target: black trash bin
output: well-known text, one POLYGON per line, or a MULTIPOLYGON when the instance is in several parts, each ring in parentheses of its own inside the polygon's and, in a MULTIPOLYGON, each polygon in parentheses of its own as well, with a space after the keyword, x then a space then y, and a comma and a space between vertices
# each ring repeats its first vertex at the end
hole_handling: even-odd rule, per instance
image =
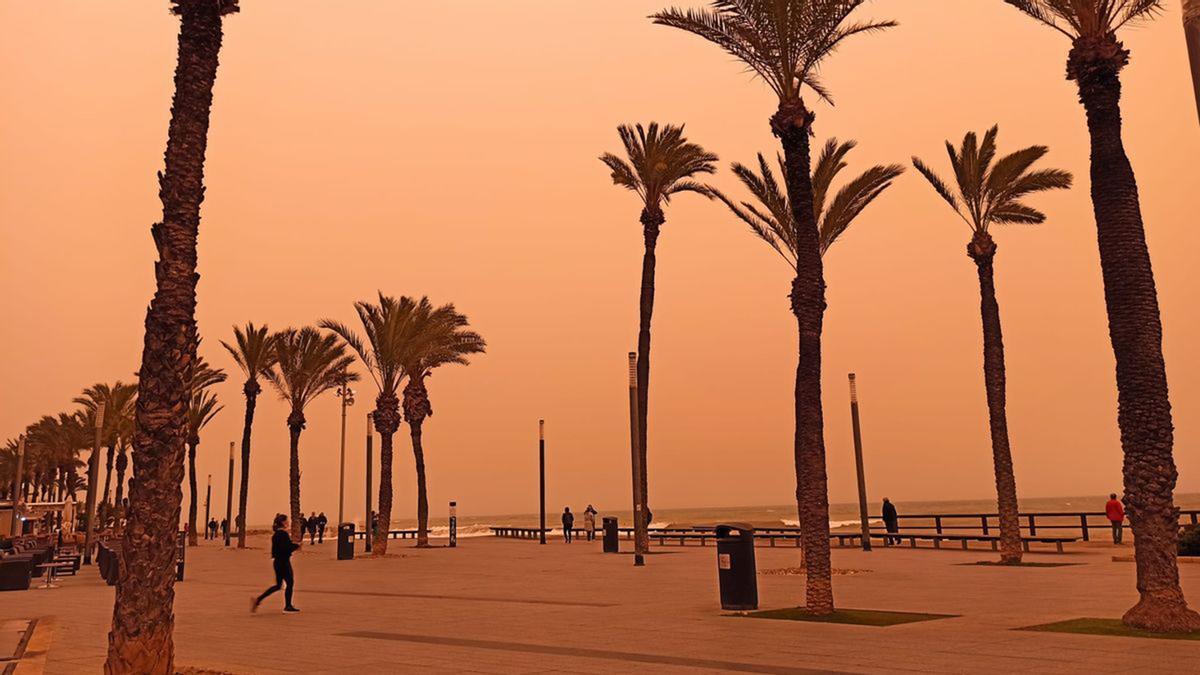
POLYGON ((754 527, 740 523, 720 524, 715 529, 717 544, 718 572, 721 606, 727 610, 755 610, 758 606, 757 583, 754 544, 754 527))
POLYGON ((339 524, 337 539, 337 560, 352 560, 354 557, 354 547, 355 525, 349 522, 339 524))
POLYGON ((619 543, 618 518, 611 516, 606 516, 602 518, 603 532, 603 553, 619 553, 619 543))

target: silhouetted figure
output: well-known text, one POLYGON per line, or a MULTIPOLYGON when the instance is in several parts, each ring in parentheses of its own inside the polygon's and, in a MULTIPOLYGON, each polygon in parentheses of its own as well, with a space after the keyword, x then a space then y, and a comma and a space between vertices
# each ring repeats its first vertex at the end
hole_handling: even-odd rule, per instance
POLYGON ((300 543, 302 543, 303 537, 307 534, 309 526, 308 520, 301 511, 299 517, 299 521, 300 543))
POLYGON ((1106 515, 1112 527, 1112 535, 1113 543, 1118 545, 1122 544, 1123 534, 1123 524, 1125 517, 1125 510, 1122 502, 1118 500, 1117 496, 1114 492, 1106 504, 1105 510, 1106 515))
POLYGON ((584 523, 586 538, 587 541, 592 541, 595 539, 596 519, 597 512, 591 504, 589 504, 586 509, 584 515, 584 523))
POLYGON ((319 522, 316 512, 311 512, 307 522, 308 533, 310 538, 310 545, 316 544, 316 534, 319 522))
POLYGON ((229 524, 228 520, 223 518, 221 521, 220 526, 221 534, 222 538, 227 537, 229 524))
MULTIPOLYGON (((899 530, 897 510, 888 498, 884 498, 882 506, 882 518, 884 522, 886 530, 889 534, 898 534, 899 530)), ((885 538, 885 546, 900 543, 900 538, 889 536, 885 538)))
POLYGON ((572 531, 574 523, 574 516, 571 512, 569 507, 565 507, 562 517, 562 522, 565 541, 567 543, 571 543, 572 539, 572 531))
POLYGON ((322 511, 317 517, 317 538, 318 543, 323 543, 323 537, 327 527, 328 519, 322 511))
POLYGON ((286 584, 285 593, 285 612, 296 612, 300 611, 292 604, 294 575, 290 560, 292 553, 301 547, 292 541, 287 531, 287 516, 283 514, 278 514, 273 521, 272 549, 271 553, 275 575, 275 584, 267 589, 260 595, 252 600, 251 613, 255 612, 262 601, 286 584))
POLYGON ((217 538, 218 524, 216 519, 212 518, 207 525, 207 529, 209 534, 209 538, 214 540, 217 538))

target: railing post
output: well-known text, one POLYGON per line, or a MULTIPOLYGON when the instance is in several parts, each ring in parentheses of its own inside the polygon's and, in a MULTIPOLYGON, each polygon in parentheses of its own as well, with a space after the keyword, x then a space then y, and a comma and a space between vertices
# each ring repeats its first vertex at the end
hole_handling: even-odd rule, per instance
POLYGON ((987 536, 989 533, 988 519, 986 514, 981 516, 982 534, 987 536))
POLYGON ((1028 517, 1029 528, 1029 532, 1030 536, 1036 536, 1036 529, 1035 518, 1034 514, 1029 514, 1028 517))
POLYGON ((1081 525, 1082 537, 1083 541, 1089 541, 1089 531, 1087 518, 1087 514, 1080 514, 1080 521, 1081 525))
POLYGON ((935 516, 935 522, 936 534, 943 534, 942 523, 942 519, 940 515, 935 516))

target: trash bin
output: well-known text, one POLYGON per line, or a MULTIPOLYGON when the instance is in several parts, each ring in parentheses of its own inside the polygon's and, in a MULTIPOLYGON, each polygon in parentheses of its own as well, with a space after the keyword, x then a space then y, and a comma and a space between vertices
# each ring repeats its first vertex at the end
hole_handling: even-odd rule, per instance
POLYGON ((603 534, 603 553, 619 553, 619 543, 618 518, 611 516, 606 516, 602 518, 603 534))
POLYGON ((753 610, 758 608, 758 601, 754 541, 754 527, 740 523, 720 524, 715 529, 717 544, 718 572, 721 606, 727 610, 753 610))
POLYGON ((352 560, 354 557, 354 546, 355 524, 348 522, 340 524, 338 528, 337 545, 337 560, 352 560))

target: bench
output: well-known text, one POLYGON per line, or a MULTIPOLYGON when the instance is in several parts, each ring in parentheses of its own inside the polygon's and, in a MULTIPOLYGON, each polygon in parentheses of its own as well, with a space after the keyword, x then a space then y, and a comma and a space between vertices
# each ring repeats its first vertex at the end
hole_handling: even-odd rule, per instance
MULTIPOLYGON (((872 533, 871 538, 887 541, 893 539, 902 541, 907 540, 912 548, 917 548, 917 541, 930 541, 935 549, 940 549, 942 542, 959 542, 963 550, 968 550, 969 542, 985 542, 991 545, 992 550, 998 550, 1000 538, 998 535, 971 534, 891 533, 872 533)), ((1029 552, 1031 543, 1054 544, 1058 553, 1064 552, 1064 544, 1078 542, 1078 537, 1027 536, 1021 538, 1023 549, 1029 552)))

